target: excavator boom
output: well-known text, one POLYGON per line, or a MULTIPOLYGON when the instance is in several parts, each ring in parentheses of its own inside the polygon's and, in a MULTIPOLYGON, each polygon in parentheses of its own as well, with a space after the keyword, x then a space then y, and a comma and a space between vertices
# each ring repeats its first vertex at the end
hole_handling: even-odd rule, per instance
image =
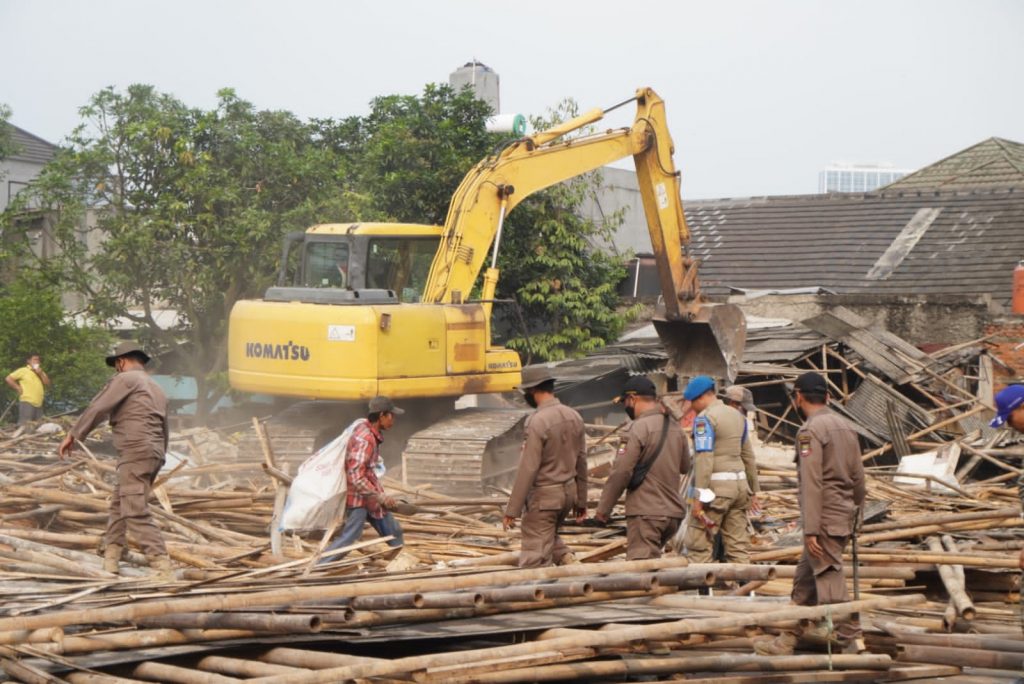
POLYGON ((683 252, 689 238, 680 193, 680 175, 673 162, 674 146, 667 127, 664 101, 650 88, 639 88, 634 95, 637 112, 631 127, 565 139, 569 135, 601 120, 606 113, 598 108, 543 132, 514 141, 475 166, 464 178, 450 204, 439 248, 432 263, 424 293, 424 302, 461 303, 469 294, 490 253, 490 266, 485 270, 483 301, 493 300, 498 279, 497 258, 505 215, 530 194, 629 156, 633 156, 657 268, 662 301, 656 314, 656 328, 670 356, 672 373, 689 376, 702 373, 734 380, 745 341, 745 320, 739 308, 729 305, 709 305, 703 299, 697 274, 698 263, 683 252))

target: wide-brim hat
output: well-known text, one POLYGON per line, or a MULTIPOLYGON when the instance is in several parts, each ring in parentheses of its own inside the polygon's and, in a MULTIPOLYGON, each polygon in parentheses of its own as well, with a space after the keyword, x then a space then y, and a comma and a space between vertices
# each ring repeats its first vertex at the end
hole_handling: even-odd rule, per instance
POLYGON ((111 354, 106 357, 106 365, 113 367, 117 358, 133 353, 142 356, 144 364, 148 364, 151 358, 136 341, 123 341, 117 345, 111 354))
POLYGON ((548 381, 554 381, 555 377, 547 366, 528 366, 522 370, 522 382, 516 387, 521 391, 533 388, 548 381))
POLYGON ((751 412, 756 410, 753 400, 752 392, 745 387, 737 385, 732 385, 724 390, 721 394, 722 398, 732 401, 741 405, 746 411, 751 412))

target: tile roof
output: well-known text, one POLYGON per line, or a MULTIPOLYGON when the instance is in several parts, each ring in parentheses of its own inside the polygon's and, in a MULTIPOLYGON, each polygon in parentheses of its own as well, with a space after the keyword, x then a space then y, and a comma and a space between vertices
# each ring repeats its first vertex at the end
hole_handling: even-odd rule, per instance
POLYGON ((1024 144, 996 137, 992 137, 932 164, 904 177, 885 187, 884 190, 901 190, 927 188, 956 189, 969 189, 1014 186, 1024 186, 1024 144))
POLYGON ((989 295, 1002 304, 1011 298, 1012 269, 1024 255, 1024 187, 968 191, 923 190, 771 197, 693 201, 685 204, 686 219, 692 234, 690 254, 702 259, 701 280, 708 292, 721 294, 734 289, 768 289, 822 287, 840 293, 936 294, 989 295))
POLYGON ((11 136, 15 151, 8 158, 12 160, 32 162, 42 164, 49 162, 55 155, 59 147, 8 122, 7 126, 11 129, 11 136))

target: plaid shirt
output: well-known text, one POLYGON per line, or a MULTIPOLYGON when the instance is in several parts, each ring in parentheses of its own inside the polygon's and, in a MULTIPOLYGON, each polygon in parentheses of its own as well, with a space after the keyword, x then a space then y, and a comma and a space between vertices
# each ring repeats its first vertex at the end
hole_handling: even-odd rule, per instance
POLYGON ((382 439, 380 433, 373 428, 368 420, 363 419, 355 427, 348 443, 345 462, 347 483, 347 508, 365 507, 371 517, 380 519, 385 514, 377 497, 383 497, 384 491, 373 469, 380 459, 379 449, 382 439))

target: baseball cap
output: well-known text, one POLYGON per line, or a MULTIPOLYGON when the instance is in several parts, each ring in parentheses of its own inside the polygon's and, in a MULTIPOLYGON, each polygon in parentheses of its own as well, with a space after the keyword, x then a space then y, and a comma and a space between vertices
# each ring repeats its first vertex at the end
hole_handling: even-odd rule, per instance
POLYGON ((715 389, 715 382, 710 376, 704 375, 699 375, 690 380, 683 392, 683 396, 685 400, 693 401, 707 392, 715 389))
POLYGON ((143 363, 148 364, 150 357, 137 342, 131 341, 123 341, 117 345, 111 354, 106 357, 106 365, 113 367, 116 359, 129 354, 134 353, 141 355, 143 358, 143 363))
POLYGON ((1020 406, 1024 405, 1024 385, 1017 384, 1008 386, 999 392, 995 397, 997 413, 996 417, 991 421, 989 425, 995 428, 1002 427, 1006 422, 1009 415, 1020 406))
POLYGON ((368 413, 379 413, 388 412, 397 415, 404 414, 404 410, 396 406, 391 399, 385 396, 376 396, 369 401, 368 408, 368 413))
POLYGON ((530 389, 547 381, 551 381, 555 379, 550 370, 545 366, 528 366, 522 370, 522 380, 516 389, 523 390, 530 389))
POLYGON ((828 388, 825 378, 820 374, 813 372, 808 372, 799 376, 794 383, 794 389, 806 395, 813 395, 824 396, 828 394, 828 388))
POLYGON ((723 398, 740 404, 746 411, 751 412, 756 410, 753 400, 752 392, 745 387, 734 385, 725 389, 722 394, 723 398))
POLYGON ((627 380, 619 397, 620 402, 628 396, 638 395, 656 397, 657 393, 654 383, 650 379, 645 376, 633 376, 627 380))

